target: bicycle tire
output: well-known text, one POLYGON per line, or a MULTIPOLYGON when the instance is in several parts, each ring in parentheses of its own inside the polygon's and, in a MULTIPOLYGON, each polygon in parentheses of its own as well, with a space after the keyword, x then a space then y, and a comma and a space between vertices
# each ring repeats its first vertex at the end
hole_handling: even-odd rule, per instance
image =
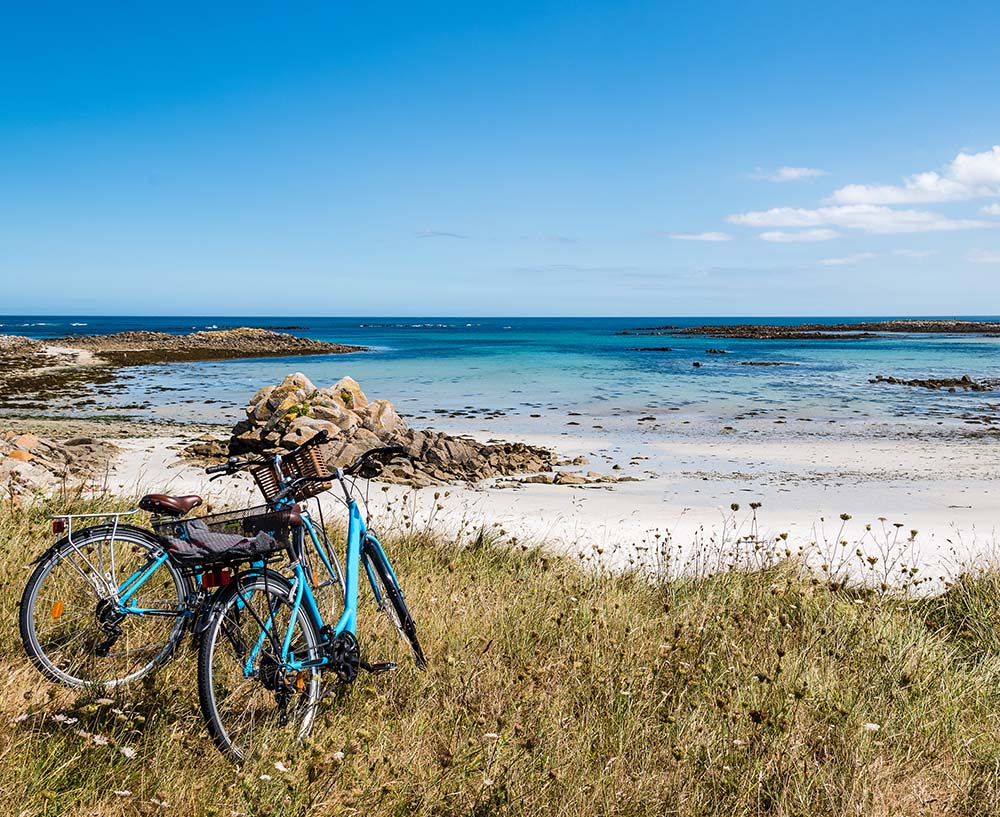
POLYGON ((366 540, 365 555, 370 568, 369 577, 373 584, 373 588, 378 606, 385 613, 393 627, 410 647, 417 667, 426 670, 427 662, 417 636, 415 623, 408 609, 401 589, 381 547, 366 540))
POLYGON ((50 680, 74 687, 95 687, 108 689, 136 680, 153 671, 172 654, 184 633, 187 597, 193 585, 169 559, 158 566, 132 598, 138 606, 166 611, 175 609, 176 615, 117 615, 108 611, 113 607, 110 591, 102 594, 99 583, 105 588, 161 556, 164 551, 152 535, 138 529, 120 528, 112 536, 108 527, 95 526, 56 543, 37 564, 22 593, 19 614, 19 629, 23 646, 32 663, 50 680), (149 596, 160 589, 165 597, 162 601, 149 596), (122 633, 112 639, 114 627, 122 633), (108 577, 113 563, 115 575, 108 577))
MULTIPOLYGON (((247 575, 223 590, 213 602, 209 624, 202 635, 198 659, 198 680, 199 702, 210 734, 217 747, 233 761, 241 763, 262 753, 287 751, 306 738, 313 727, 321 690, 321 671, 318 667, 293 675, 276 659, 289 622, 276 613, 284 608, 290 614, 291 586, 287 579, 270 570, 247 575), (263 644, 252 664, 252 675, 246 675, 249 638, 245 638, 244 628, 255 642, 264 633, 263 644), (267 619, 261 614, 269 610, 267 619)), ((298 612, 298 637, 293 630, 292 649, 298 648, 307 660, 318 660, 322 652, 319 634, 303 606, 298 612)))

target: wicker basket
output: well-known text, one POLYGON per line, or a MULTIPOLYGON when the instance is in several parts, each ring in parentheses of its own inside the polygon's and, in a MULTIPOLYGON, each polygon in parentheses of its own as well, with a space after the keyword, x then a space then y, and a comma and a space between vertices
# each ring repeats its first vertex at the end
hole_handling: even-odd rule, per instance
MULTIPOLYGON (((314 445, 282 458, 282 470, 286 478, 292 478, 308 476, 321 476, 328 473, 325 460, 319 446, 314 445)), ((277 473, 271 464, 251 470, 252 474, 265 499, 270 502, 281 490, 277 473)), ((327 482, 302 484, 295 492, 295 500, 302 500, 319 494, 329 489, 333 483, 327 482)))
MULTIPOLYGON (((290 510, 275 511, 267 505, 184 519, 169 517, 154 517, 152 522, 154 530, 163 539, 171 559, 188 575, 195 575, 206 568, 230 567, 249 562, 265 562, 277 553, 290 549, 292 523, 290 510), (261 538, 260 533, 268 534, 261 538)), ((226 582, 219 576, 217 581, 226 582)))
POLYGON ((286 547, 290 540, 289 514, 287 510, 275 511, 265 504, 244 509, 229 511, 198 517, 179 519, 172 517, 153 517, 152 524, 154 531, 161 536, 185 538, 187 536, 186 527, 188 522, 197 519, 214 533, 239 534, 243 536, 252 536, 261 531, 266 532, 282 545, 286 547))

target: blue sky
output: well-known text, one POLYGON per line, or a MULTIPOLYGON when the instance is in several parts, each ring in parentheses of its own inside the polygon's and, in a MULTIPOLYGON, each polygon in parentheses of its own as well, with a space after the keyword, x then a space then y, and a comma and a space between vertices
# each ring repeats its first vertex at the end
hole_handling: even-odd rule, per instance
POLYGON ((373 4, 172 4, 138 10, 131 4, 22 4, 5 8, 0 55, 0 312, 172 314, 465 314, 572 315, 983 314, 1000 312, 1000 147, 1000 3, 722 3, 542 2, 529 3, 373 4))

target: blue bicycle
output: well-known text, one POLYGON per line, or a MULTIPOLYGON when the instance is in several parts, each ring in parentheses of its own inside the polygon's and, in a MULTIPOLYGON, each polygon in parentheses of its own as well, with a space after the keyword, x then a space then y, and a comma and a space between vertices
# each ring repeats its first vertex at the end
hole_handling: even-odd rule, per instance
MULTIPOLYGON (((264 543, 255 553, 243 555, 244 561, 256 555, 257 563, 235 571, 231 579, 213 598, 204 615, 198 665, 199 699, 211 736, 220 749, 238 762, 260 754, 286 751, 311 732, 323 691, 323 676, 332 674, 338 683, 350 684, 361 670, 379 674, 397 668, 395 662, 370 663, 362 658, 357 632, 360 573, 363 567, 376 604, 409 647, 419 668, 427 666, 403 593, 383 548, 363 517, 355 493, 356 478, 372 478, 384 464, 408 452, 399 446, 368 450, 349 467, 324 474, 302 468, 289 475, 280 458, 271 465, 272 483, 261 489, 279 489, 268 498, 275 520, 267 525, 264 543), (342 571, 321 522, 317 526, 301 503, 304 498, 331 487, 336 482, 341 486, 348 515, 346 555, 342 571), (337 588, 338 617, 325 621, 316 592, 329 585, 337 588), (287 543, 277 553, 287 554, 289 562, 283 573, 271 568, 266 540, 287 543)), ((208 471, 231 473, 257 465, 262 461, 231 460, 208 471)), ((299 449, 300 459, 313 445, 326 440, 322 433, 299 449)), ((210 545, 203 534, 194 537, 210 545)), ((204 570, 206 556, 199 557, 204 570)))

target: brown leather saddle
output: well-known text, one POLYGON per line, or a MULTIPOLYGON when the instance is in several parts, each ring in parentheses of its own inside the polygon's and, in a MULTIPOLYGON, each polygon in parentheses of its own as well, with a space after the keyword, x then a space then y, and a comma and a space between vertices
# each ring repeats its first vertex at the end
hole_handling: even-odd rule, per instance
POLYGON ((194 495, 175 496, 160 494, 147 494, 139 502, 139 507, 154 514, 179 517, 186 515, 192 510, 202 504, 202 497, 194 495))

